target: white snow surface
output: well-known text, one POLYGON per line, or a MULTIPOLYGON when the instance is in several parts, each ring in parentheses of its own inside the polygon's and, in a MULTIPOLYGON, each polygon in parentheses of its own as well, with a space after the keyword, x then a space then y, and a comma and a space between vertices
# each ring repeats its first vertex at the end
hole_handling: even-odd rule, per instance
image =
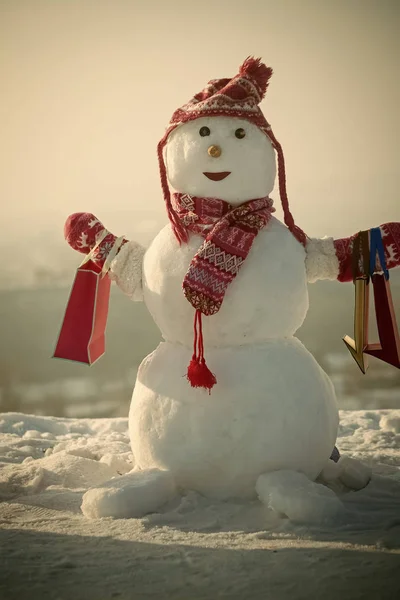
MULTIPOLYGON (((86 518, 81 509, 83 495, 87 492, 86 504, 90 513, 90 488, 108 489, 107 502, 117 504, 119 491, 128 477, 128 492, 133 486, 134 467, 129 440, 127 419, 67 419, 10 413, 0 415, 0 599, 106 599, 110 598, 237 599, 362 599, 393 599, 400 591, 400 410, 342 411, 338 442, 339 451, 372 466, 372 481, 361 491, 339 493, 343 508, 336 513, 337 499, 329 487, 320 492, 336 504, 329 521, 300 525, 270 510, 258 500, 212 500, 190 490, 176 493, 170 480, 156 473, 152 477, 155 493, 164 492, 166 502, 161 509, 143 518, 86 518)), ((274 490, 279 506, 288 501, 286 496, 279 498, 279 482, 274 481, 274 490)), ((121 514, 129 508, 126 493, 120 506, 121 514)), ((300 473, 301 481, 293 481, 293 488, 306 485, 300 473)), ((264 489, 259 481, 257 485, 260 497, 264 489)))

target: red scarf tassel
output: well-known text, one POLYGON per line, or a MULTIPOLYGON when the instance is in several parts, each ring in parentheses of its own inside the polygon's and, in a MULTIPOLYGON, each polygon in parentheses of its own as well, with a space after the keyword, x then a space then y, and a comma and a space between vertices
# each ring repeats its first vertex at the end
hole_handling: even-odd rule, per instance
POLYGON ((215 375, 210 371, 206 364, 204 356, 204 348, 202 326, 202 314, 200 310, 195 310, 194 327, 194 352, 187 371, 187 378, 192 387, 201 387, 208 390, 211 394, 211 389, 217 382, 215 375))

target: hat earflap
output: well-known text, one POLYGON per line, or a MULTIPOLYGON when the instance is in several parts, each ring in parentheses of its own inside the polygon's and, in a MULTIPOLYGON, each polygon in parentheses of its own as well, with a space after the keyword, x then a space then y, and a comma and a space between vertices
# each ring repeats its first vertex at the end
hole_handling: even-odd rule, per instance
POLYGON ((159 168, 162 188, 168 215, 170 221, 175 235, 179 243, 180 244, 188 242, 188 235, 186 230, 178 218, 172 206, 171 197, 167 176, 166 167, 164 160, 164 151, 171 129, 168 129, 164 136, 159 143, 157 148, 159 168))

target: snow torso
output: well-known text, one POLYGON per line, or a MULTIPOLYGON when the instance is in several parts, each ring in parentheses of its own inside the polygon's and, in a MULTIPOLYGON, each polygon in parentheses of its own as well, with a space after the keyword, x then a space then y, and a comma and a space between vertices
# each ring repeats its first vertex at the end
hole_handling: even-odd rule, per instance
MULTIPOLYGON (((266 228, 259 233, 239 274, 229 287, 220 311, 215 315, 203 318, 204 341, 207 346, 226 346, 259 343, 271 338, 292 336, 301 325, 308 309, 308 295, 304 262, 305 251, 283 224, 273 217, 266 228)), ((145 254, 143 266, 143 290, 145 302, 166 341, 181 343, 191 348, 193 341, 193 325, 194 309, 183 295, 182 282, 191 260, 204 240, 200 236, 191 235, 188 245, 179 245, 168 224, 157 236, 145 254)))

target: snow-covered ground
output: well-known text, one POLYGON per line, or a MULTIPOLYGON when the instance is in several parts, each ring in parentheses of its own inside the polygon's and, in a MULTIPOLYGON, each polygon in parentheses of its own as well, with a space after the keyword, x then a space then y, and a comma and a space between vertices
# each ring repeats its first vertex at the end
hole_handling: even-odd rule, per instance
POLYGON ((0 414, 0 598, 86 600, 161 598, 189 600, 222 598, 279 600, 284 599, 390 599, 399 597, 400 587, 400 410, 372 410, 368 411, 342 411, 338 443, 340 451, 365 462, 373 468, 372 480, 365 490, 343 494, 344 512, 328 523, 307 526, 294 523, 271 512, 257 500, 220 502, 207 499, 190 490, 173 499, 158 512, 139 519, 88 519, 81 512, 82 497, 89 487, 95 487, 114 477, 118 479, 134 467, 127 434, 127 419, 66 419, 10 413, 0 414))

